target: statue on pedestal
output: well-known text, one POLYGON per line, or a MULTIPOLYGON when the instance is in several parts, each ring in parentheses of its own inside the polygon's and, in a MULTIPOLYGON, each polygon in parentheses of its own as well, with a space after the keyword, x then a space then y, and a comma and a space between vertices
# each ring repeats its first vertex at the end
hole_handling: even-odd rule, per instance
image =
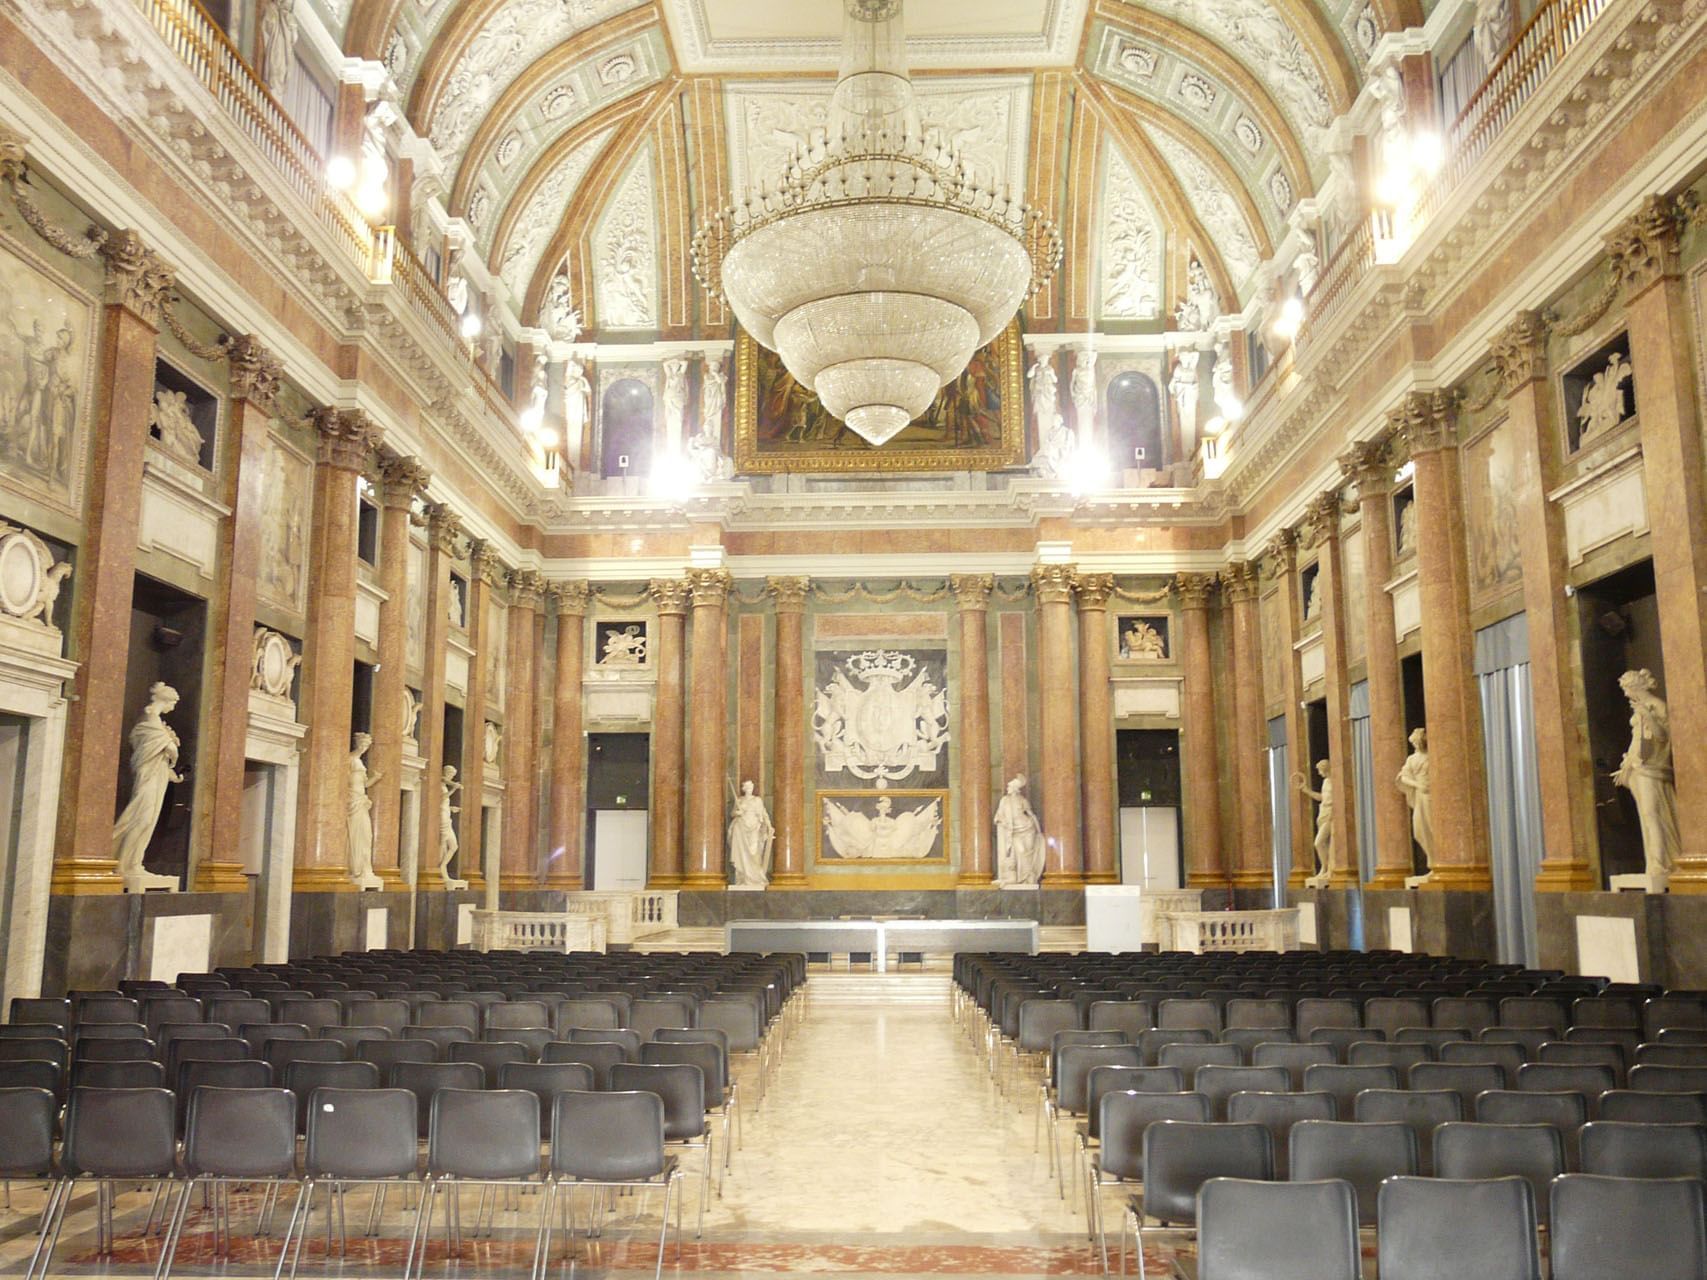
POLYGON ((1314 845, 1317 861, 1317 872, 1305 880, 1305 888, 1320 889, 1328 887, 1335 861, 1335 847, 1332 823, 1333 809, 1333 787, 1329 774, 1330 764, 1326 758, 1317 762, 1316 771, 1321 780, 1321 791, 1311 791, 1303 774, 1294 774, 1293 783, 1298 790, 1318 804, 1314 845))
POLYGON ((1680 846, 1667 704, 1653 692, 1656 682, 1648 669, 1628 671, 1618 681, 1632 708, 1631 740, 1618 769, 1612 776, 1615 783, 1629 790, 1636 804, 1642 836, 1649 892, 1666 892, 1680 846))
POLYGON ((123 879, 125 892, 144 892, 151 889, 178 890, 179 877, 150 873, 143 868, 144 855, 159 820, 168 784, 185 781, 176 770, 180 744, 178 735, 161 717, 178 705, 179 692, 161 681, 151 685, 149 702, 130 733, 132 784, 131 796, 114 827, 113 844, 118 873, 123 879))
POLYGON ((1425 728, 1419 727, 1408 736, 1413 749, 1396 778, 1396 785, 1404 795, 1412 816, 1412 836, 1424 855, 1425 871, 1421 876, 1407 877, 1406 887, 1411 888, 1427 880, 1432 874, 1433 841, 1428 751, 1425 728))
POLYGON ((454 815, 461 811, 460 807, 452 804, 452 796, 462 789, 462 784, 456 780, 457 768, 452 765, 445 765, 442 772, 439 847, 439 872, 446 890, 467 890, 468 884, 467 880, 453 878, 450 872, 450 864, 458 852, 459 844, 454 823, 454 815))
POLYGON ((383 889, 383 881, 373 872, 374 823, 368 789, 382 777, 382 771, 369 772, 363 758, 372 745, 371 734, 356 733, 348 763, 349 775, 347 813, 350 876, 360 890, 383 889))
POLYGON ((1025 780, 1023 776, 1016 776, 1008 782, 994 814, 997 851, 996 882, 1002 887, 1039 884, 1044 870, 1045 846, 1039 822, 1023 791, 1025 780))
POLYGON ((755 794, 755 784, 748 780, 742 783, 740 793, 735 799, 728 831, 728 848, 737 886, 764 888, 768 883, 772 847, 775 831, 761 798, 755 794))

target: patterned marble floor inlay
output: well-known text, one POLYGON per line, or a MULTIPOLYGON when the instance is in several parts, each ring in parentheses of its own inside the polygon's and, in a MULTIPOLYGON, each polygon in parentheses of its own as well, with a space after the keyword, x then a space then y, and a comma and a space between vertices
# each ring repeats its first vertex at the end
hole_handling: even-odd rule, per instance
MULTIPOLYGON (((720 1198, 711 1198, 702 1241, 692 1238, 698 1198, 697 1155, 687 1156, 685 1238, 678 1247, 672 1231, 664 1274, 716 1280, 723 1277, 810 1274, 846 1277, 920 1275, 998 1277, 1095 1275, 1101 1270, 1086 1242, 1083 1217, 1047 1177, 1046 1157, 1034 1153, 1029 1093, 1003 1100, 991 1086, 981 1057, 951 1018, 946 974, 915 974, 903 992, 890 974, 861 994, 857 975, 839 975, 812 996, 804 1022, 789 1037, 767 1099, 755 1110, 756 1078, 745 1072, 746 1131, 720 1198)), ((506 1197, 488 1231, 475 1236, 477 1191, 464 1191, 462 1252, 450 1259, 439 1214, 427 1257, 425 1280, 475 1276, 522 1280, 531 1266, 538 1196, 506 1197)), ((318 1210, 303 1251, 301 1276, 391 1280, 402 1275, 411 1215, 396 1190, 389 1196, 376 1238, 365 1237, 370 1196, 353 1190, 347 1199, 347 1246, 328 1250, 326 1214, 318 1210)), ((118 1240, 111 1256, 98 1255, 91 1193, 69 1215, 50 1275, 135 1277, 151 1273, 159 1255, 159 1236, 142 1237, 149 1197, 130 1191, 118 1197, 118 1240)), ((216 1258, 211 1216, 198 1206, 189 1215, 173 1274, 181 1276, 270 1277, 292 1193, 286 1191, 272 1238, 253 1238, 258 1196, 235 1194, 231 1257, 216 1258)), ((651 1274, 656 1257, 657 1196, 638 1207, 625 1196, 596 1238, 574 1237, 574 1275, 625 1279, 651 1274)), ((14 1187, 11 1210, 0 1215, 0 1276, 22 1274, 34 1244, 32 1213, 42 1203, 39 1190, 14 1187)), ((554 1235, 551 1280, 571 1276, 562 1231, 554 1235)), ((1151 1275, 1167 1275, 1168 1252, 1153 1249, 1151 1275)), ((584 1228, 587 1208, 583 1198, 576 1215, 584 1228)))

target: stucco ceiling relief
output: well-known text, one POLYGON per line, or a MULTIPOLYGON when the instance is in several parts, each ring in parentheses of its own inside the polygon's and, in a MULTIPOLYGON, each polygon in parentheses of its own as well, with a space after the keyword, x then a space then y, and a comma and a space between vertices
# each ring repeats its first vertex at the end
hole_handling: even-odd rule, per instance
POLYGON ((1242 294, 1261 257, 1257 241, 1236 198, 1223 181, 1197 153, 1161 129, 1146 127, 1147 136, 1166 161, 1210 238, 1228 273, 1242 294))
POLYGON ((595 275, 596 316, 600 329, 653 329, 658 323, 658 267, 657 226, 652 154, 647 148, 636 159, 606 209, 592 236, 592 253, 595 275))
POLYGON ((570 152, 535 188, 510 229, 506 243, 502 248, 498 274, 515 299, 521 297, 532 278, 544 246, 557 226, 565 208, 584 175, 614 131, 606 128, 588 138, 570 152))
POLYGON ((1163 274, 1163 234, 1133 171, 1123 154, 1111 144, 1105 150, 1101 232, 1098 243, 1101 266, 1101 314, 1107 318, 1136 320, 1154 318, 1160 311, 1163 274))

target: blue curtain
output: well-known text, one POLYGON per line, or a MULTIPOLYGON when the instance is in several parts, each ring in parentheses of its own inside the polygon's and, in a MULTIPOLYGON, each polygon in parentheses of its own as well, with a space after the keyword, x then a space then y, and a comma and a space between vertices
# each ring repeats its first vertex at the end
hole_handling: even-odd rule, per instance
POLYGON ((1290 811, 1292 790, 1288 774, 1286 724, 1284 716, 1278 716, 1268 721, 1268 760, 1271 818, 1271 838, 1274 880, 1274 906, 1282 909, 1286 904, 1286 887, 1292 866, 1291 823, 1290 811))
POLYGON ((1481 697, 1489 811, 1491 867, 1498 955, 1500 962, 1536 966, 1538 959, 1533 886, 1543 853, 1526 617, 1521 613, 1476 633, 1475 666, 1481 697))

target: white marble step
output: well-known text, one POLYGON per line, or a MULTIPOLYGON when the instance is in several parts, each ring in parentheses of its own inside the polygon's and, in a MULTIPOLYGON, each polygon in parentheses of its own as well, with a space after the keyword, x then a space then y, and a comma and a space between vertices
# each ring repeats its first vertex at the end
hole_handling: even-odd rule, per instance
POLYGON ((950 998, 951 980, 945 972, 872 973, 854 972, 832 972, 815 965, 809 972, 807 992, 812 1005, 825 1004, 946 1004, 950 998))

